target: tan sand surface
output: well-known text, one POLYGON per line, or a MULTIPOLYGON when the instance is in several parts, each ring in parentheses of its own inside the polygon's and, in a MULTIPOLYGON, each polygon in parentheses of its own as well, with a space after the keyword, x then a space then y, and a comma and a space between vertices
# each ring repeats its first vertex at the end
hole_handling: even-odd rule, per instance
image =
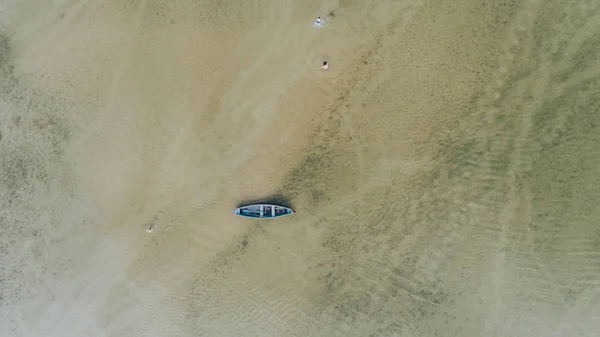
POLYGON ((452 0, 197 1, 1 0, 0 11, 0 336, 20 337, 247 336, 597 336, 600 329, 600 61, 600 2, 584 0, 452 0), (290 204, 298 213, 281 219, 257 221, 235 217, 232 210, 241 203, 270 200, 290 204), (312 28, 313 19, 335 12, 326 29, 312 28), (320 70, 322 60, 330 61, 330 71, 320 70), (157 224, 154 233, 144 231, 150 223, 157 224))

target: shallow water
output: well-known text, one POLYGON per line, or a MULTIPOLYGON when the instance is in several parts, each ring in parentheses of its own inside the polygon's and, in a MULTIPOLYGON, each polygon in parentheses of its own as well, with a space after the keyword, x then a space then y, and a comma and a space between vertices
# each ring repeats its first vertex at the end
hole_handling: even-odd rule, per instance
POLYGON ((101 1, 3 2, 0 17, 0 252, 0 336, 593 336, 600 326, 600 229, 597 225, 600 184, 599 43, 600 4, 590 1, 334 1, 261 1, 244 2, 216 1, 135 2, 101 1), (296 215, 264 221, 233 217, 233 210, 239 203, 271 200, 294 207, 296 215), (325 29, 312 28, 314 17, 335 13, 325 29), (326 73, 318 67, 324 59, 332 65, 326 73), (151 234, 144 231, 151 222, 157 226, 151 234))

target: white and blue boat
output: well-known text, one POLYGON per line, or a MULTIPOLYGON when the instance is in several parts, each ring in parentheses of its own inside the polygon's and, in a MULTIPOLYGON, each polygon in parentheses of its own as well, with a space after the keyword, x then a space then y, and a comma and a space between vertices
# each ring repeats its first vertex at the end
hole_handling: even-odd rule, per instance
POLYGON ((287 207, 269 204, 254 204, 241 207, 235 209, 234 214, 240 216, 250 218, 264 219, 277 218, 293 214, 295 211, 287 207))

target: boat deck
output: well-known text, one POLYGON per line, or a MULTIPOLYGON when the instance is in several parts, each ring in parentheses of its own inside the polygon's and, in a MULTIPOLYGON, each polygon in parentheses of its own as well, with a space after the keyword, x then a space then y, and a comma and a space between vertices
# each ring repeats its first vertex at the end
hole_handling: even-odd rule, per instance
POLYGON ((283 216, 288 215, 295 212, 291 209, 286 207, 274 205, 264 204, 258 204, 256 205, 252 205, 241 207, 235 210, 235 214, 246 217, 257 218, 274 218, 283 216))

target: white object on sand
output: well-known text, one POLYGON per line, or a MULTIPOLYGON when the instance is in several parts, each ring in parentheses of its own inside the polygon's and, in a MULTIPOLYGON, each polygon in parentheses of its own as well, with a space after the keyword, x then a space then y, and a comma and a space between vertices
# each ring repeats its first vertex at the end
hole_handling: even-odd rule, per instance
POLYGON ((318 28, 322 28, 323 26, 323 19, 322 21, 321 17, 317 17, 317 18, 314 23, 313 26, 318 28))
POLYGON ((150 224, 146 229, 147 234, 148 233, 152 233, 154 231, 155 227, 155 225, 154 224, 150 224))
POLYGON ((329 68, 329 66, 327 62, 325 61, 324 61, 321 66, 322 69, 324 70, 328 70, 329 68))
POLYGON ((334 16, 333 12, 330 12, 325 18, 317 17, 313 24, 313 27, 318 28, 324 28, 328 26, 328 23, 334 16))

